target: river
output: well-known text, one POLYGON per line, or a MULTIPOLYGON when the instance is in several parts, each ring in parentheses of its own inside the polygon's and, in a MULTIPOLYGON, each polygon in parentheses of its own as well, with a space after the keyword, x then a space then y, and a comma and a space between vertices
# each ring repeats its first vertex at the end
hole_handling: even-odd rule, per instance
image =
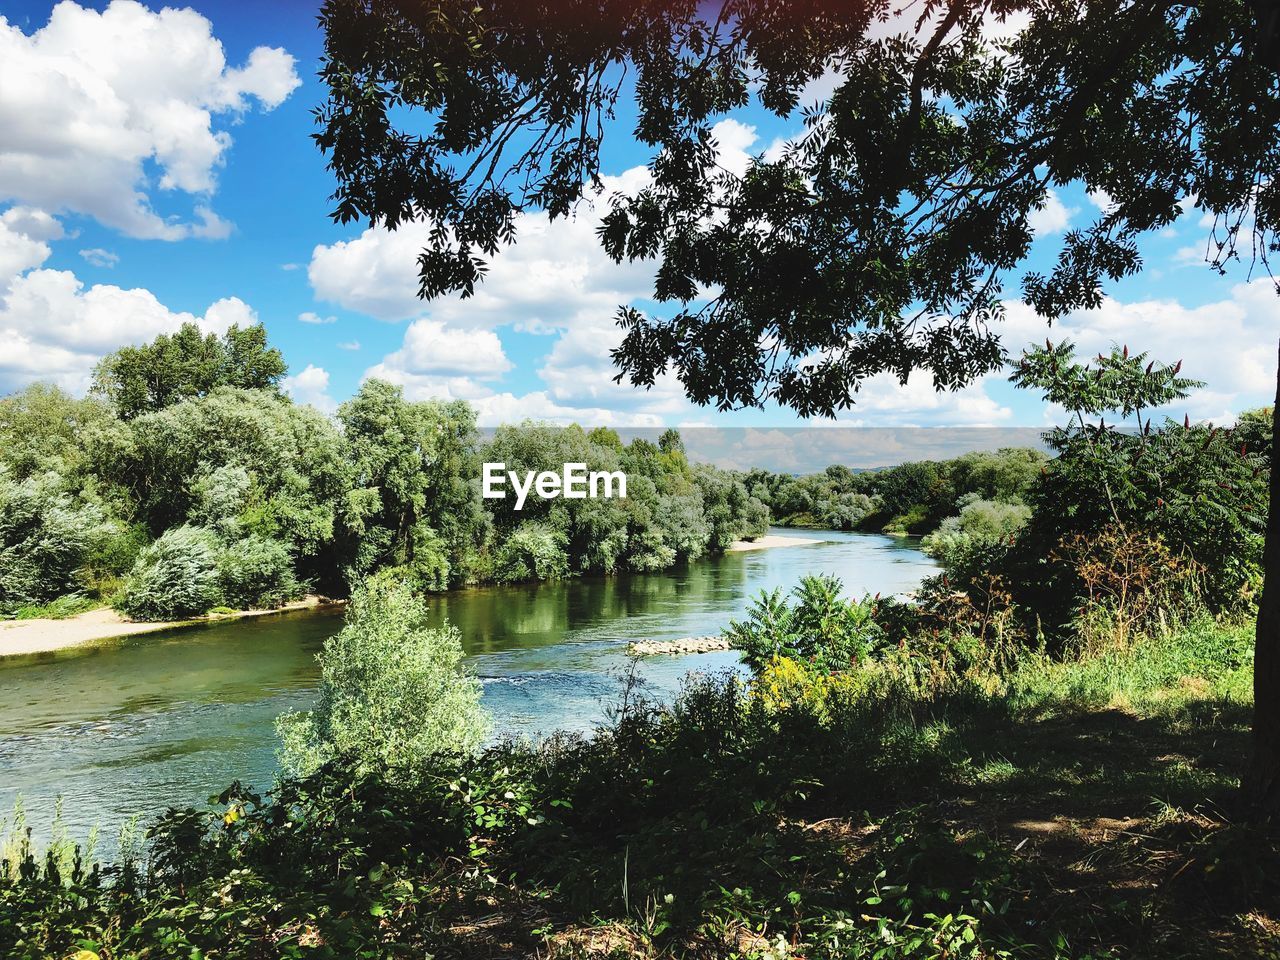
MULTIPOLYGON (((98 849, 110 848, 117 826, 136 815, 144 823, 167 806, 201 802, 236 778, 265 789, 276 772, 273 721, 284 709, 306 709, 315 695, 318 648, 342 623, 333 612, 297 612, 104 642, 70 650, 0 660, 0 816, 12 810, 19 797, 37 836, 45 833, 61 796, 64 822, 72 837, 83 837, 94 824, 103 830, 98 849)), ((866 534, 773 531, 823 539, 817 544, 726 554, 655 574, 581 578, 548 584, 464 589, 432 598, 433 616, 456 624, 498 731, 532 736, 558 729, 587 731, 602 721, 619 692, 628 641, 716 634, 764 589, 790 588, 806 573, 829 573, 841 577, 849 594, 908 592, 935 568, 912 541, 866 534)), ((671 697, 688 671, 737 670, 737 654, 723 653, 645 659, 639 672, 651 696, 671 697)))

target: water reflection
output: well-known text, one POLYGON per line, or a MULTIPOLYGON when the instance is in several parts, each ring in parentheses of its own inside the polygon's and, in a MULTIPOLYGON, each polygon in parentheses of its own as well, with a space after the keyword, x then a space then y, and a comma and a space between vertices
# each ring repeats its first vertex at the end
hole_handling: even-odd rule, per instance
MULTIPOLYGON (((151 814, 169 804, 198 802, 236 777, 266 787, 275 769, 273 719, 285 709, 305 709, 313 697, 316 674, 315 653, 341 622, 336 614, 308 611, 132 638, 69 651, 0 661, 0 810, 8 810, 21 793, 34 826, 46 826, 59 793, 74 833, 96 822, 109 830, 135 813, 151 814)), ((616 678, 626 667, 625 644, 634 639, 666 639, 719 632, 761 589, 788 588, 807 572, 841 575, 851 595, 910 591, 933 566, 910 543, 886 537, 823 533, 822 544, 734 554, 697 562, 661 574, 571 580, 555 584, 466 590, 432 599, 433 618, 458 626, 473 668, 482 679, 486 704, 503 732, 535 734, 558 728, 587 730, 600 721, 619 690, 616 678)), ((646 660, 642 675, 653 695, 671 696, 689 670, 737 669, 734 653, 646 660)))

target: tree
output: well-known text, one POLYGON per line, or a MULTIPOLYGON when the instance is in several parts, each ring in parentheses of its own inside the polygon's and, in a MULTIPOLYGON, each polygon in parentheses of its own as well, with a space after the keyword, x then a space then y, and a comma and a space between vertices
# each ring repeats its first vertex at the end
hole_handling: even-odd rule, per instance
MULTIPOLYGON (((928 373, 938 389, 959 387, 1005 360, 996 331, 1006 282, 1018 281, 1023 299, 1047 318, 1100 303, 1103 286, 1142 268, 1136 241, 1193 205, 1214 221, 1209 260, 1220 270, 1243 253, 1263 261, 1280 246, 1280 10, 1274 0, 1228 0, 1199 4, 1047 2, 1043 0, 931 0, 903 15, 887 0, 865 2, 547 0, 523 4, 453 0, 327 0, 321 14, 327 37, 322 74, 329 90, 316 138, 338 180, 335 217, 394 226, 419 218, 434 228, 419 261, 423 296, 475 291, 488 257, 515 240, 519 214, 540 210, 562 217, 601 185, 600 164, 610 121, 624 96, 634 100, 634 138, 652 151, 649 183, 632 195, 613 197, 599 233, 613 259, 656 259, 655 301, 674 305, 664 316, 620 308, 625 337, 614 355, 620 377, 646 387, 670 369, 694 401, 727 408, 773 400, 808 416, 849 407, 866 378, 887 371, 904 381, 914 370, 928 373), (829 100, 804 106, 805 132, 777 156, 755 157, 739 175, 718 165, 713 122, 753 98, 780 117, 795 114, 804 85, 830 69, 837 79, 829 100), (1079 182, 1105 201, 1094 223, 1068 233, 1050 272, 1018 271, 1032 243, 1031 214, 1047 202, 1051 187, 1079 182)), ((1280 615, 1280 545, 1272 544, 1259 626, 1258 765, 1254 793, 1280 808, 1280 665, 1280 615)))
POLYGON ((129 422, 129 435, 107 467, 108 477, 134 491, 138 516, 156 535, 194 516, 228 534, 240 532, 282 540, 307 568, 307 575, 324 572, 315 564, 334 540, 339 511, 349 491, 351 471, 343 441, 332 421, 314 409, 266 391, 221 387, 204 397, 187 399, 161 410, 142 415, 129 422))
POLYGON ((465 402, 408 402, 401 387, 372 378, 364 382, 356 396, 339 407, 338 418, 343 427, 346 455, 355 476, 344 514, 348 561, 356 574, 365 574, 381 566, 398 566, 433 590, 459 582, 469 554, 483 538, 486 520, 472 479, 479 475, 475 413, 465 402))
POLYGON ((99 397, 75 398, 52 384, 37 382, 0 399, 0 459, 18 480, 53 469, 68 475, 80 474, 90 466, 88 452, 97 436, 120 428, 110 409, 99 397))
POLYGON ((131 419, 145 413, 159 410, 185 399, 205 396, 222 386, 275 390, 288 369, 278 349, 268 347, 265 329, 261 323, 242 328, 233 324, 220 339, 214 333, 203 334, 194 323, 185 323, 175 334, 158 336, 152 343, 138 347, 126 346, 103 358, 95 368, 93 392, 108 399, 122 419, 131 419))
POLYGON ((282 758, 289 771, 306 776, 329 760, 344 756, 355 759, 357 771, 386 770, 396 778, 411 779, 421 773, 419 761, 434 753, 470 751, 481 745, 491 723, 481 703, 481 684, 465 670, 459 632, 451 626, 431 627, 426 602, 406 584, 389 577, 375 577, 354 591, 343 630, 326 641, 319 656, 321 672, 320 697, 312 712, 284 714, 276 724, 284 743, 282 758))

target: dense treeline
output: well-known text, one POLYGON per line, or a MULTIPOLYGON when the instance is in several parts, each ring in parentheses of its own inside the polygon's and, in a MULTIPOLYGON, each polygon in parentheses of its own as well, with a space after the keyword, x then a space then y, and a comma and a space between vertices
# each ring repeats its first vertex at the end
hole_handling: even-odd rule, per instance
POLYGON ((613 431, 531 425, 503 427, 486 443, 477 430, 474 411, 464 402, 408 402, 398 386, 371 379, 331 417, 292 401, 279 390, 285 367, 258 326, 213 337, 191 326, 145 347, 124 349, 102 360, 90 395, 81 399, 40 383, 0 400, 0 613, 67 612, 105 598, 136 619, 164 619, 200 614, 216 607, 274 606, 311 589, 340 596, 361 578, 384 571, 427 591, 467 584, 555 578, 579 573, 658 570, 764 532, 769 514, 735 475, 689 462, 674 430, 657 445, 640 440, 624 445, 613 431), (629 474, 627 498, 544 501, 534 497, 517 513, 509 500, 482 500, 479 481, 483 461, 505 461, 510 469, 559 471, 566 461, 629 474))
POLYGON ((746 481, 750 493, 769 506, 776 523, 787 526, 916 534, 932 533, 944 519, 976 503, 1020 505, 1048 457, 1042 451, 1025 448, 1007 448, 992 452, 972 452, 946 461, 915 461, 880 470, 857 472, 842 465, 832 465, 823 472, 799 477, 756 469, 747 472, 746 481))

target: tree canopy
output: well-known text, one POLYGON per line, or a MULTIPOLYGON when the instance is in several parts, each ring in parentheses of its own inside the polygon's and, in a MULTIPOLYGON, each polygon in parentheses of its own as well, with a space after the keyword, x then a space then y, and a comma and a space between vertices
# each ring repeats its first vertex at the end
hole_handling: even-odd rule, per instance
POLYGON ((103 358, 95 368, 93 392, 109 399, 122 419, 131 419, 144 413, 156 411, 188 398, 206 396, 219 387, 228 386, 246 389, 275 389, 288 370, 279 350, 268 346, 265 329, 260 322, 243 328, 233 324, 220 338, 213 333, 203 334, 195 323, 186 323, 173 335, 163 334, 146 345, 123 347, 103 358))
POLYGON ((335 218, 387 225, 423 220, 434 228, 420 259, 422 296, 474 291, 490 258, 516 238, 520 214, 542 210, 557 218, 602 189, 601 158, 611 138, 628 136, 615 116, 635 110, 631 136, 650 150, 649 182, 635 194, 612 196, 598 234, 614 260, 652 260, 659 312, 619 307, 625 338, 614 356, 620 377, 645 387, 672 369, 694 401, 729 408, 772 400, 810 416, 849 406, 867 377, 927 371, 939 389, 958 387, 1003 363, 997 331, 1007 284, 1046 318, 1099 303, 1103 285, 1141 269, 1137 239, 1195 206, 1215 222, 1207 248, 1214 265, 1274 252, 1280 205, 1280 18, 1273 0, 1181 4, 932 0, 902 9, 887 0, 864 2, 546 0, 524 4, 454 0, 326 0, 325 101, 317 139, 338 179, 335 218), (777 116, 803 116, 804 129, 779 156, 756 156, 741 174, 719 164, 713 122, 753 101, 777 116), (1094 222, 1066 234, 1054 266, 1045 273, 1023 268, 1033 237, 1031 219, 1055 186, 1081 183, 1102 202, 1094 222), (801 103, 806 84, 830 72, 835 91, 823 102, 801 103))

